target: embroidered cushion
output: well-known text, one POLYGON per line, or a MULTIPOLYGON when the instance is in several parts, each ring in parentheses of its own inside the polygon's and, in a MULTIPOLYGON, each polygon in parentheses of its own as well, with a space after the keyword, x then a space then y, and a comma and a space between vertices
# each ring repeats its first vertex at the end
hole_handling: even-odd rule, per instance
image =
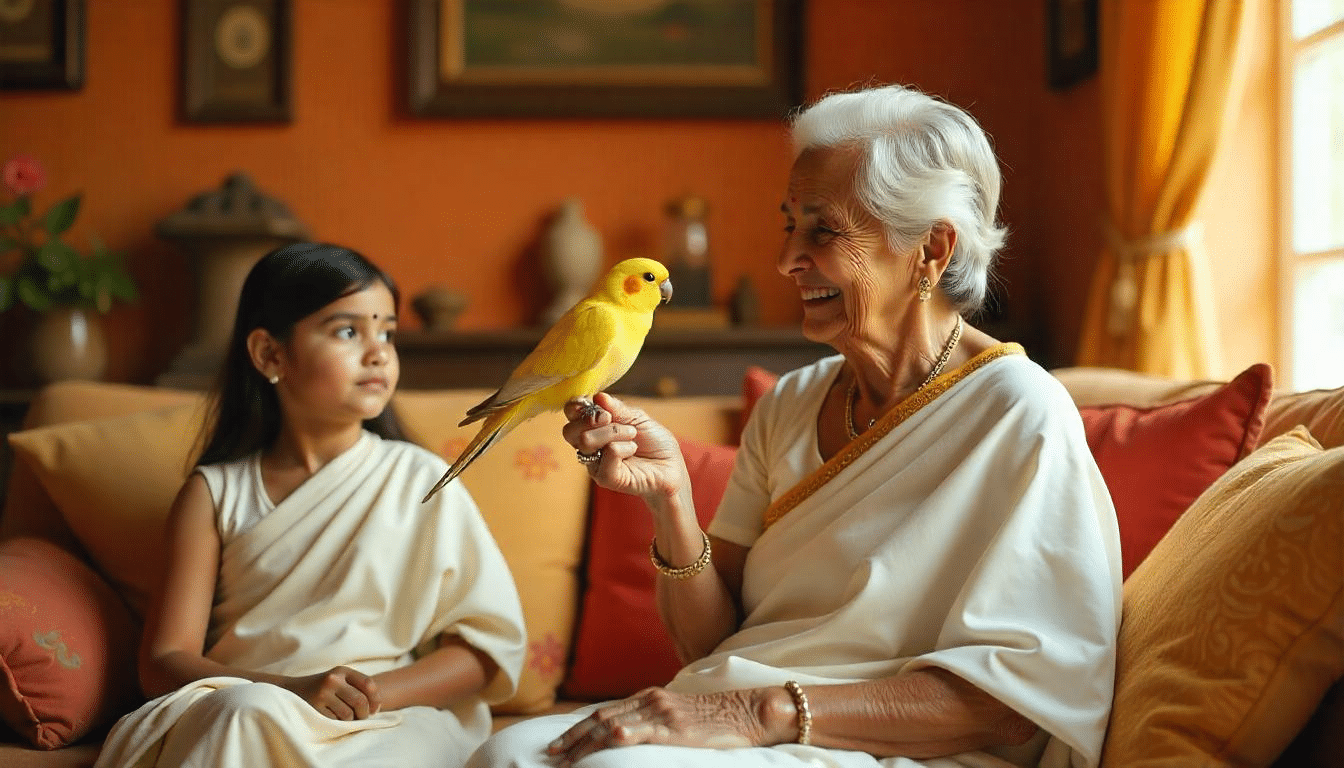
MULTIPOLYGON (((552 412, 523 423, 480 456, 460 477, 477 504, 511 570, 518 590, 528 637, 528 651, 516 694, 492 709, 501 713, 534 713, 551 707, 565 670, 578 602, 578 573, 583 544, 589 477, 561 436, 564 418, 552 412)), ((487 390, 402 391, 393 402, 410 438, 452 462, 479 429, 479 423, 457 427, 465 412, 491 394, 487 390)))
POLYGON ((1269 765, 1312 717, 1325 693, 1344 672, 1344 447, 1323 451, 1304 428, 1298 428, 1270 442, 1231 469, 1200 496, 1124 585, 1124 618, 1119 637, 1115 699, 1101 766, 1269 765))
POLYGON ((15 538, 0 543, 0 719, 32 746, 48 750, 66 746, 132 709, 139 702, 135 670, 138 629, 125 605, 101 578, 73 555, 51 542, 34 538, 15 538))

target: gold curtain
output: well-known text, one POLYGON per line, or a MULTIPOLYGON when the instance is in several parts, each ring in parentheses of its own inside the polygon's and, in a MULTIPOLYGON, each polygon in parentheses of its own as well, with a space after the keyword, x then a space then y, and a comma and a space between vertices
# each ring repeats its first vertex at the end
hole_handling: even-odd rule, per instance
MULTIPOLYGON (((1103 105, 1107 240, 1093 277, 1077 357, 1077 365, 1109 366, 1181 378, 1209 378, 1219 373, 1220 360, 1202 232, 1192 217, 1226 120, 1245 8, 1244 0, 1100 0, 1100 73, 1103 105)), ((1223 254, 1222 262, 1233 263, 1236 254, 1223 254)))

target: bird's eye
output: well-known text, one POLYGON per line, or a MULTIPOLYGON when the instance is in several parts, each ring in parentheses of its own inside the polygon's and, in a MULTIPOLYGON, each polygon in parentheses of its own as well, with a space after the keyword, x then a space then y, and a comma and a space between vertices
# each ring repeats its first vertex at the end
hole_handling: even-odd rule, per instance
POLYGON ((656 279, 654 274, 651 272, 647 272, 643 274, 643 279, 648 282, 655 282, 656 279))

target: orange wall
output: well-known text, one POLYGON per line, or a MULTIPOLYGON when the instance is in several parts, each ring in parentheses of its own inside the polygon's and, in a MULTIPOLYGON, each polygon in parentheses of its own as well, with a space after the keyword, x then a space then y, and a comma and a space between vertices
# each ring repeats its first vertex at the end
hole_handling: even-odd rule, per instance
MULTIPOLYGON (((249 173, 262 189, 286 202, 317 237, 360 248, 395 275, 408 298, 435 281, 465 292, 471 301, 459 324, 465 328, 503 328, 529 324, 545 302, 546 291, 528 253, 539 224, 564 196, 577 195, 606 241, 609 262, 657 244, 664 200, 691 191, 709 199, 716 295, 725 300, 741 274, 757 285, 766 324, 792 324, 798 317, 795 295, 772 268, 780 224, 776 206, 789 167, 784 129, 777 120, 479 120, 413 119, 400 114, 400 4, 362 0, 295 0, 293 121, 285 126, 192 126, 175 122, 179 4, 173 0, 137 0, 123 3, 88 2, 86 84, 80 92, 0 93, 0 157, 25 152, 45 163, 50 178, 39 205, 78 189, 87 195, 74 240, 95 234, 128 254, 144 294, 140 304, 114 311, 110 379, 152 382, 188 337, 190 275, 181 253, 153 235, 153 224, 239 168, 249 173)), ((1096 233, 1101 197, 1096 79, 1062 93, 1045 88, 1043 2, 988 3, 977 0, 813 0, 807 4, 806 96, 871 80, 910 83, 971 109, 993 136, 1005 168, 1004 217, 1013 233, 1004 258, 1005 313, 1011 329, 1044 361, 1071 359, 1088 276, 1100 240, 1096 233)))

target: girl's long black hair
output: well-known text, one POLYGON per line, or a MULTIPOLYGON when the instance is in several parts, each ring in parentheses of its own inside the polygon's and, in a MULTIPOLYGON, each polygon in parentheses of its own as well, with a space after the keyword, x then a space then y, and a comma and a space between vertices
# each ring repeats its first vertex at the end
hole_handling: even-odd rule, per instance
MULTIPOLYGON (((391 277, 356 251, 330 244, 302 242, 280 247, 266 254, 253 266, 243 284, 231 337, 220 374, 210 396, 210 411, 204 427, 204 448, 196 465, 205 465, 237 460, 270 447, 278 436, 282 420, 279 401, 273 385, 254 367, 247 348, 247 338, 254 329, 263 328, 282 344, 289 342, 295 323, 336 300, 362 290, 380 280, 391 292, 395 307, 399 307, 399 291, 391 277)), ((406 439, 390 403, 378 417, 364 421, 365 428, 387 439, 406 439)))

